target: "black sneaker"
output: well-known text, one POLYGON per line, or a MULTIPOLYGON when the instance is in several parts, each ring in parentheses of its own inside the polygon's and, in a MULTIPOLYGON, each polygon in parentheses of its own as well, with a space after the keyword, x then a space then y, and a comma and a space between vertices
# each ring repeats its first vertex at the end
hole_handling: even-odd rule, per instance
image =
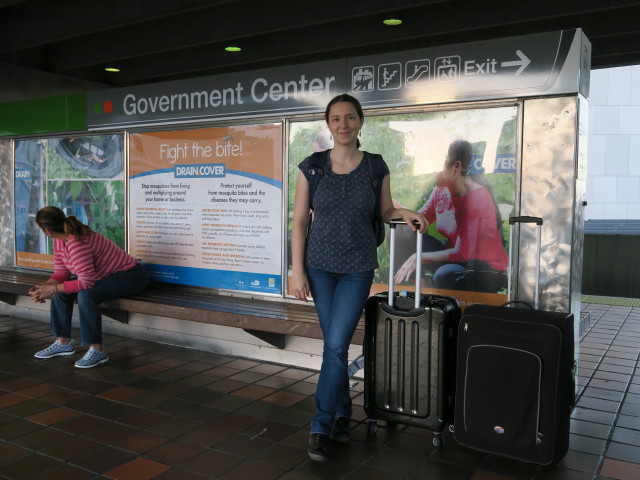
POLYGON ((328 450, 329 444, 329 436, 324 434, 312 433, 309 437, 309 445, 308 454, 311 459, 318 462, 324 462, 329 460, 329 454, 328 450))
POLYGON ((331 440, 338 443, 348 443, 351 439, 349 423, 350 423, 350 419, 345 417, 338 417, 335 421, 330 437, 331 440))

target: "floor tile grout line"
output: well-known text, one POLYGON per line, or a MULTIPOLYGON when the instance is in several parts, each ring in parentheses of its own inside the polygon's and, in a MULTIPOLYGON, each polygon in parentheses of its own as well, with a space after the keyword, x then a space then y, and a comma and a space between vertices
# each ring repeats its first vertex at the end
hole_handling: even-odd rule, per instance
MULTIPOLYGON (((602 354, 599 360, 596 364, 591 372, 587 381, 580 391, 576 396, 575 401, 576 406, 583 396, 588 387, 593 379, 594 375, 602 363, 604 358, 606 354, 617 337, 621 328, 624 323, 623 321, 618 330, 608 343, 606 349, 602 354)), ((596 320, 589 330, 582 338, 579 343, 586 339, 589 334, 594 327, 605 317, 607 311, 609 310, 610 306, 607 306, 600 317, 596 320)), ((580 365, 579 358, 578 357, 577 364, 578 369, 580 365)), ((579 356, 579 350, 578 353, 579 356)))
MULTIPOLYGON (((597 324, 604 316, 606 312, 610 307, 611 306, 606 306, 602 313, 596 321, 590 322, 590 324, 587 330, 583 334, 580 339, 579 342, 580 343, 590 334, 593 329, 597 324)), ((590 310, 587 312, 591 315, 594 311, 590 310)), ((589 304, 592 305, 594 304, 589 304)))
MULTIPOLYGON (((631 314, 636 309, 633 307, 626 307, 630 309, 625 315, 624 321, 620 323, 619 327, 616 330, 615 334, 607 344, 606 350, 601 355, 599 360, 594 367, 587 381, 576 397, 576 404, 582 397, 587 388, 593 379, 595 373, 601 365, 605 356, 609 351, 613 343, 617 338, 623 326, 631 314)), ((599 323, 606 315, 609 310, 613 307, 619 307, 615 305, 607 306, 595 322, 591 325, 589 329, 582 337, 579 341, 580 344, 587 339, 593 328, 597 327, 599 323)), ((580 363, 578 358, 578 369, 580 363)), ((578 355, 581 353, 578 350, 578 355)))
MULTIPOLYGON (((633 372, 637 369, 640 364, 640 350, 636 356, 634 367, 629 377, 622 397, 619 403, 612 422, 595 470, 593 475, 592 480, 597 480, 605 460, 607 452, 611 443, 614 432, 618 422, 625 399, 626 399, 633 381, 633 372)), ((601 364, 603 359, 613 343, 618 337, 624 326, 627 322, 634 309, 633 307, 627 313, 616 334, 609 345, 606 352, 604 352, 600 361, 593 372, 594 373, 601 364)), ((593 379, 593 373, 589 380, 590 383, 592 377, 593 379)))

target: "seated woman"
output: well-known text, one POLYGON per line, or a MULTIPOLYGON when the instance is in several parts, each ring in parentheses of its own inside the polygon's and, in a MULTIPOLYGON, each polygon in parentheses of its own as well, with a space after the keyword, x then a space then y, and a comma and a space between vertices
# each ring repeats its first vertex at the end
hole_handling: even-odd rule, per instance
MULTIPOLYGON (((452 143, 449 147, 443 171, 438 174, 437 185, 425 206, 420 210, 429 222, 446 220, 442 226, 438 223, 438 230, 446 236, 447 240, 440 249, 428 248, 422 254, 422 262, 434 267, 433 287, 441 289, 460 290, 496 293, 503 287, 508 261, 498 224, 495 205, 491 192, 484 186, 473 180, 470 174, 472 147, 468 141, 459 140, 452 143), (435 214, 440 209, 437 220, 435 214)), ((395 281, 399 283, 408 280, 415 270, 416 258, 414 253, 404 263, 395 274, 395 281)))
POLYGON ((85 355, 74 364, 79 368, 91 368, 107 362, 109 358, 104 350, 102 340, 102 319, 99 304, 108 299, 137 294, 145 288, 149 279, 148 272, 131 256, 102 235, 93 231, 73 216, 67 216, 58 207, 48 206, 39 210, 36 215, 36 222, 45 235, 53 239, 54 269, 53 275, 43 284, 32 287, 29 292, 34 302, 42 303, 51 298, 50 317, 52 332, 56 339, 49 347, 35 354, 36 358, 46 359, 56 356, 67 356, 75 353, 74 341, 71 337, 71 324, 74 302, 77 298, 80 321, 80 334, 81 344, 90 346, 85 355), (71 279, 72 273, 78 279, 71 279))

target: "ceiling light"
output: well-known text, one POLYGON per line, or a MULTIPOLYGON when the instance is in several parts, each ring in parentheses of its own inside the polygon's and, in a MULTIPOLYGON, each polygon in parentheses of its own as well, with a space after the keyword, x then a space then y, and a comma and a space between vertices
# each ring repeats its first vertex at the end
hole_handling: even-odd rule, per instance
POLYGON ((239 52, 243 49, 241 47, 237 46, 229 46, 225 47, 225 50, 229 52, 239 52))
POLYGON ((383 20, 383 22, 385 25, 392 26, 400 25, 404 22, 401 19, 397 18, 391 18, 383 20))
POLYGON ((106 66, 105 71, 110 72, 120 72, 120 70, 119 68, 111 67, 107 67, 106 66))

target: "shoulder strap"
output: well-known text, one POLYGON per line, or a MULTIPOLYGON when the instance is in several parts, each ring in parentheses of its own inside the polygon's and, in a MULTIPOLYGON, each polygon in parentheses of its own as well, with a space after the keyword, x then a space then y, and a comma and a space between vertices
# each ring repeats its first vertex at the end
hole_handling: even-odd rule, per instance
POLYGON ((313 200, 316 190, 321 178, 324 174, 324 166, 326 158, 326 151, 321 152, 314 152, 310 157, 308 169, 309 197, 309 203, 310 209, 313 209, 313 200))
POLYGON ((380 207, 381 187, 385 172, 382 161, 382 156, 379 154, 372 154, 365 151, 365 157, 368 164, 371 182, 375 195, 375 215, 379 216, 380 207))
POLYGON ((368 153, 368 155, 371 159, 371 169, 372 177, 374 181, 374 185, 377 186, 376 182, 381 182, 385 175, 385 171, 384 166, 383 159, 382 155, 378 154, 374 154, 368 153))

